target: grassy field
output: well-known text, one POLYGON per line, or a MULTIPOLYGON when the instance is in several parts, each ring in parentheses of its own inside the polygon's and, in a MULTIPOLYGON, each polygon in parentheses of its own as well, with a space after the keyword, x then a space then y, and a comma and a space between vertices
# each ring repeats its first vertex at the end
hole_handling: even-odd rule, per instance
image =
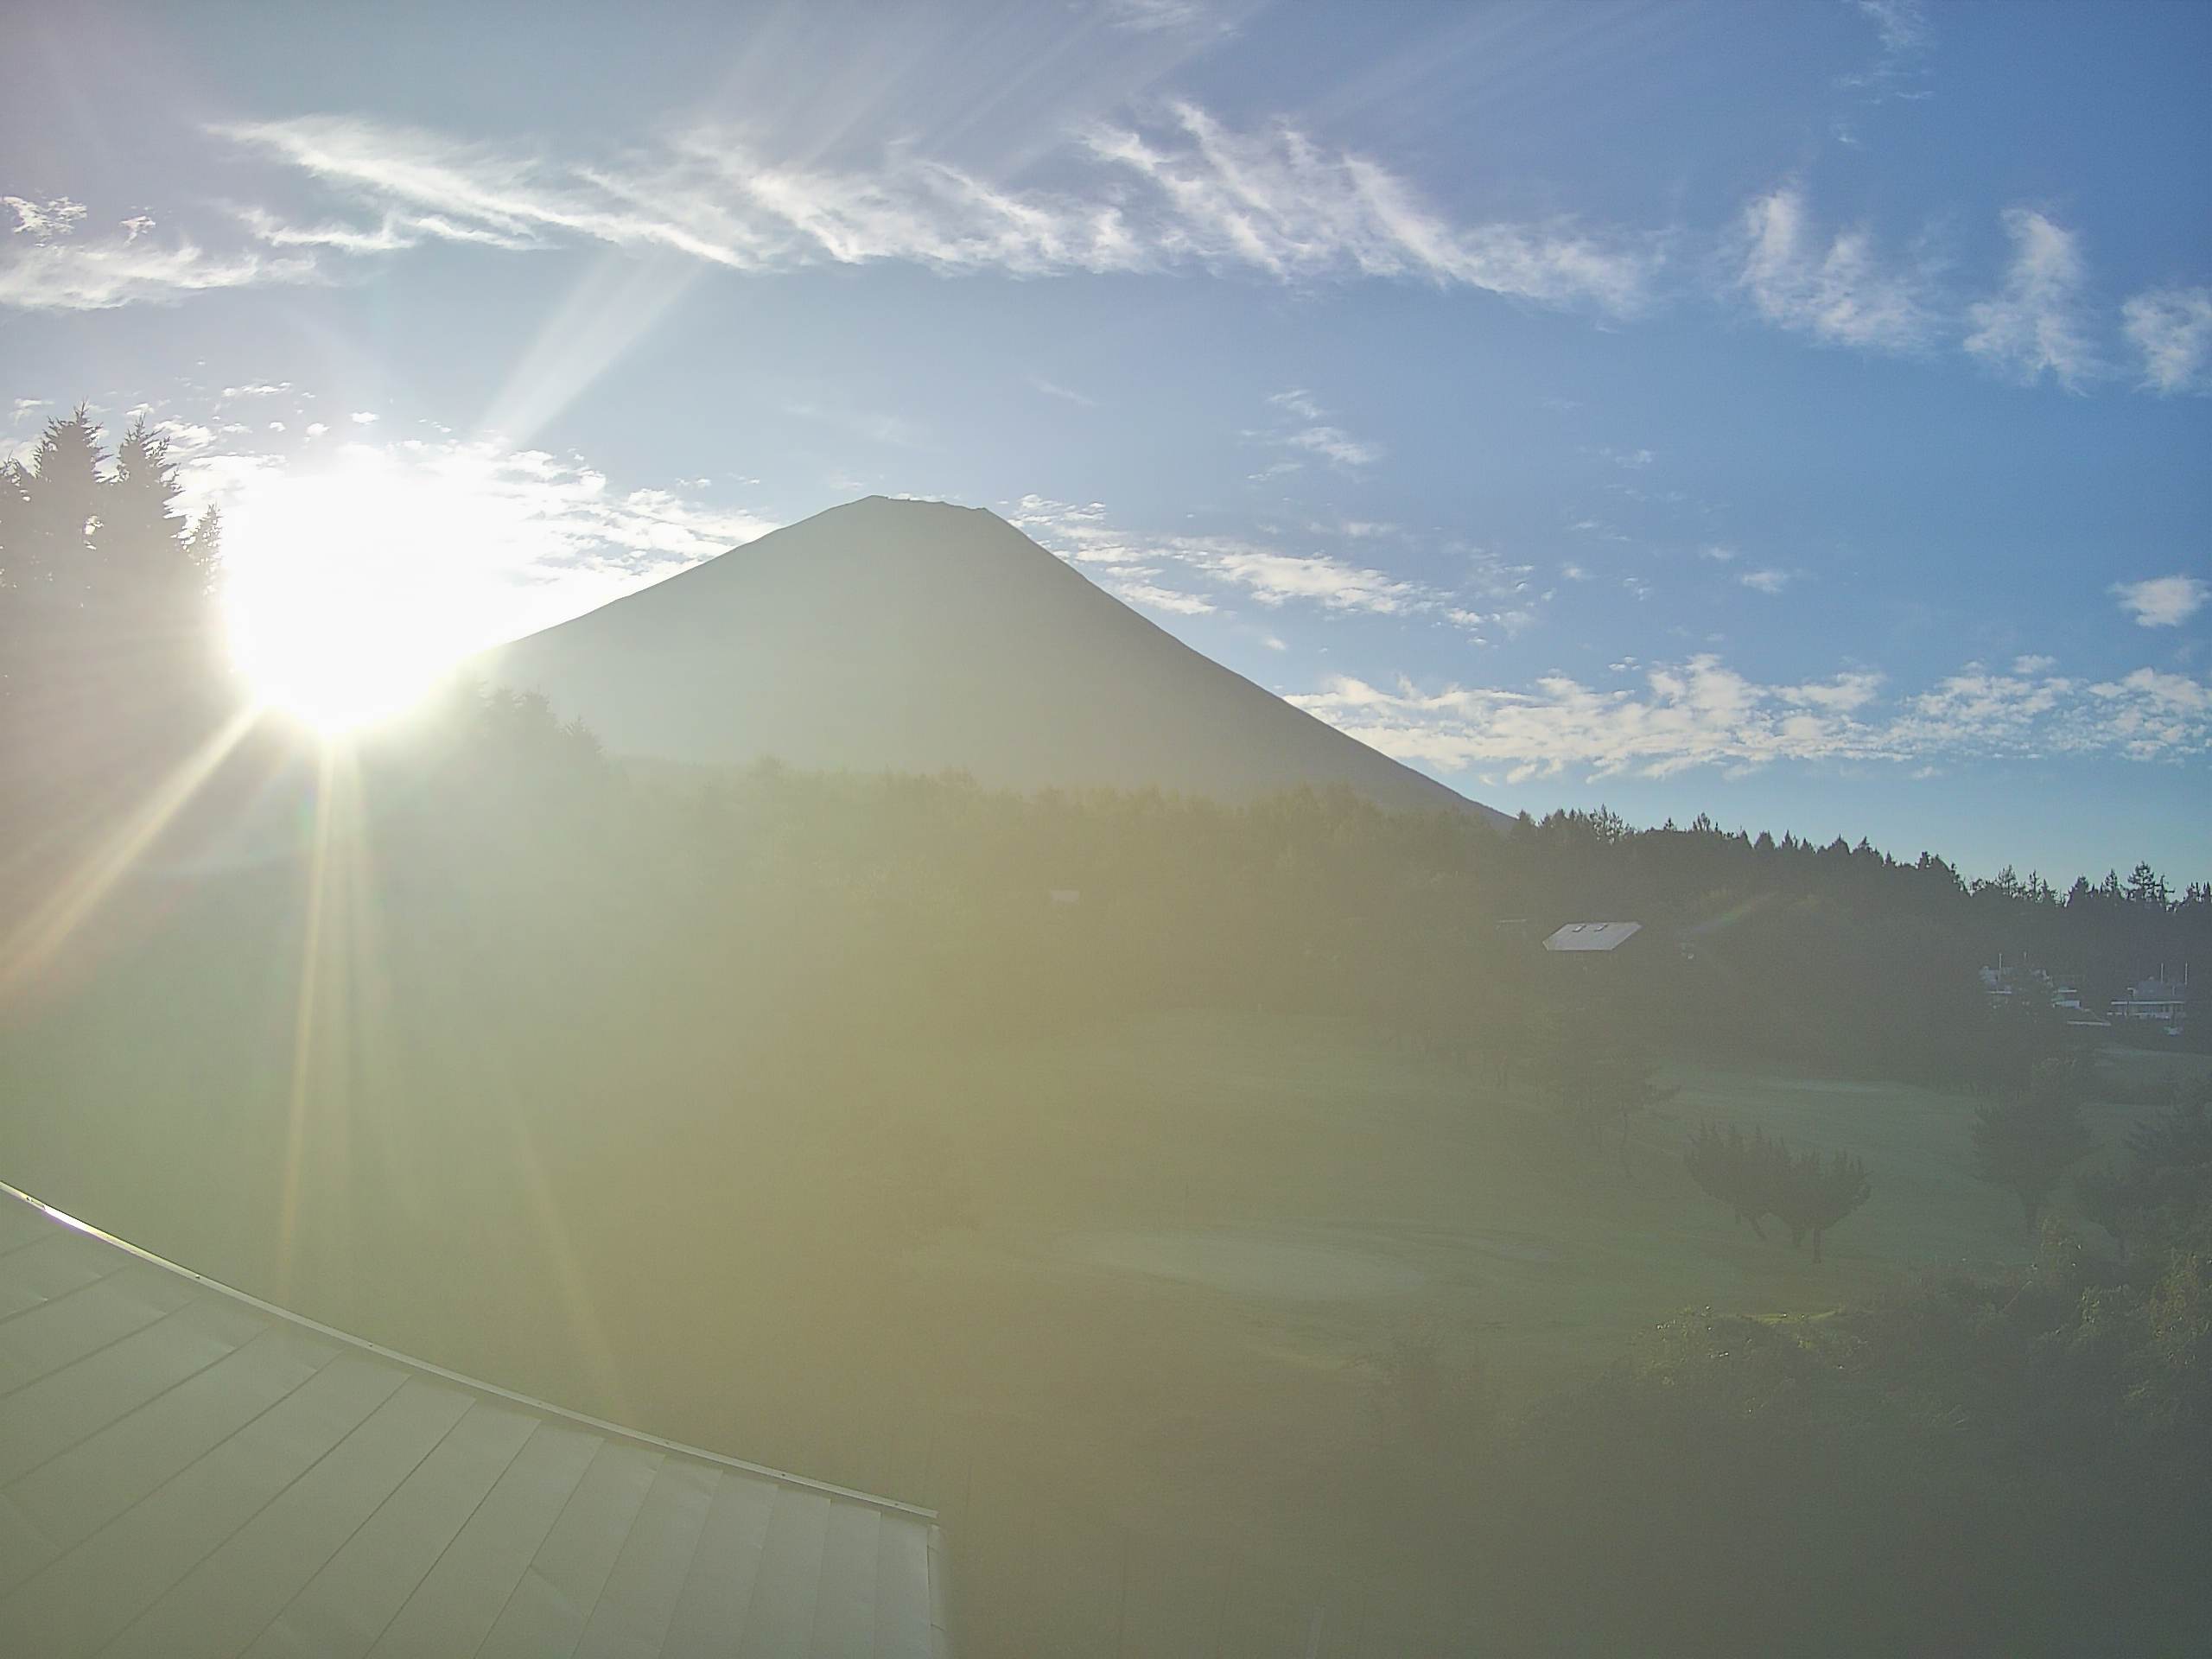
MULTIPOLYGON (((950 1534, 964 1651, 972 1655, 1421 1651, 1389 1522, 1395 1503, 1376 1433, 1376 1357, 1411 1332, 1432 1332, 1451 1360, 1480 1366, 1509 1407, 1611 1360, 1649 1325, 1687 1306, 1769 1315, 1817 1313, 1922 1267, 2014 1265, 2031 1254, 2014 1201, 1972 1177, 1969 1098, 1908 1088, 1765 1074, 1684 1070, 1678 1096, 1635 1130, 1625 1159, 1558 1131, 1539 1103, 1359 1027, 1193 1014, 1089 1037, 948 1054, 867 1052, 743 1082, 683 1111, 642 1103, 463 1104, 357 1098, 347 1124, 307 1137, 290 1235, 276 1252, 287 1128, 281 1096, 104 1121, 97 1106, 0 1126, 0 1172, 43 1197, 250 1290, 287 1293, 303 1311, 432 1359, 699 1444, 938 1507, 950 1534), (1872 1201, 1830 1236, 1825 1262, 1738 1227, 1683 1173, 1679 1145, 1700 1120, 1761 1124, 1797 1146, 1859 1153, 1872 1169, 1872 1201)), ((2097 1105, 2089 1116, 2108 1141, 2150 1109, 2097 1105)), ((2127 1078, 2188 1062, 2133 1057, 2127 1078)))
MULTIPOLYGON (((2018 1265, 2033 1254, 2013 1199, 1973 1178, 1970 1098, 1905 1087, 1735 1072, 1683 1071, 1678 1097, 1637 1129, 1626 1162, 1556 1130, 1534 1097, 1501 1093, 1452 1067, 1362 1028, 1206 1015, 1159 1020, 1113 1035, 926 1062, 906 1056, 856 1122, 852 1192, 813 1194, 814 1205, 899 1204, 914 1181, 944 1195, 952 1226, 925 1223, 880 1287, 871 1312, 841 1321, 847 1347, 792 1376, 846 1377, 853 1392, 841 1408, 818 1389, 761 1404, 753 1426, 826 1414, 885 1433, 874 1448, 823 1427, 788 1448, 791 1463, 907 1493, 944 1510, 975 1653, 1203 1651, 1208 1628, 1224 1653, 1290 1651, 1321 1616, 1321 1649, 1384 1639, 1372 1620, 1404 1609, 1376 1513, 1392 1503, 1376 1438, 1376 1357, 1408 1332, 1433 1331, 1452 1357, 1480 1365, 1508 1408, 1618 1356, 1643 1329, 1686 1306, 1776 1315, 1818 1313, 1916 1268, 2018 1265), (1739 1228, 1682 1173, 1678 1146, 1705 1118, 1761 1124, 1798 1146, 1858 1152, 1873 1168, 1874 1199, 1833 1236, 1824 1263, 1739 1228), (1152 1643, 1127 1635, 1133 1605, 1160 1626, 1152 1643)), ((2147 1109, 2095 1106, 2088 1116, 2112 1139, 2147 1109)), ((802 1314, 787 1336, 798 1352, 832 1323, 802 1314)), ((711 1133, 678 1160, 712 1158, 711 1133)))

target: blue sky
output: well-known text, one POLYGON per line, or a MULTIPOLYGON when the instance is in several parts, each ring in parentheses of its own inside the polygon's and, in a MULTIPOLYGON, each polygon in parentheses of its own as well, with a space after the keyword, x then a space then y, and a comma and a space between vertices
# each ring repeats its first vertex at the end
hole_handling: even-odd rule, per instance
POLYGON ((855 494, 913 493, 993 507, 1200 650, 1484 800, 1510 810, 1605 801, 1639 822, 1694 816, 2066 874, 2151 857, 2183 880, 2211 874, 2212 157, 2212 7, 1877 4, 1310 7, 1125 0, 1097 5, 658 9, 645 22, 597 9, 52 8, 10 20, 0 108, 0 448, 72 401, 166 423, 196 498, 224 502, 242 571, 317 560, 342 594, 373 580, 454 649, 554 620, 855 494))

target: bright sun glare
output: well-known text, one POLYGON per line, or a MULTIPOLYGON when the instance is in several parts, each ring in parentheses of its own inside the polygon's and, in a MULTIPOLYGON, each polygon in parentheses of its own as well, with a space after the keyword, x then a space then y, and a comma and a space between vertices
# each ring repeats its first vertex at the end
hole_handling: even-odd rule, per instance
POLYGON ((236 493, 224 526, 229 632, 233 658, 260 700, 330 733, 347 730, 401 711, 422 697, 459 659, 491 641, 498 633, 496 595, 474 555, 470 505, 442 483, 362 454, 339 468, 315 474, 253 480, 236 493))

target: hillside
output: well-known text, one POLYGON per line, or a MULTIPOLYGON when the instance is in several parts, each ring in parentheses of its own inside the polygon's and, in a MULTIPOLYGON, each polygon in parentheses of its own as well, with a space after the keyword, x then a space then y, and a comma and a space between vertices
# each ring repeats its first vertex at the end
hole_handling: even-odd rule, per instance
POLYGON ((1319 721, 1172 638, 989 512, 876 496, 825 512, 581 617, 486 653, 478 664, 490 680, 547 694, 562 713, 582 717, 614 753, 702 765, 744 764, 769 756, 806 769, 968 772, 989 787, 1156 787, 1237 802, 1302 784, 1347 786, 1389 807, 1465 806, 1465 798, 1319 721))

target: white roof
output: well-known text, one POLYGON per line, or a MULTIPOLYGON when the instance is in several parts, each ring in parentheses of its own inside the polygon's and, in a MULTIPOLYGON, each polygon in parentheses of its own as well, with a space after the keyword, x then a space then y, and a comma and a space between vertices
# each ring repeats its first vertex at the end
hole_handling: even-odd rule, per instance
POLYGON ((1550 951, 1605 951, 1612 950, 1642 930, 1640 922, 1578 922, 1562 926, 1544 941, 1544 949, 1550 951))
POLYGON ((860 1659, 942 1659, 949 1651, 938 1533, 931 1513, 642 1435, 460 1376, 304 1320, 137 1250, 0 1185, 0 1651, 44 1656, 342 1656, 833 1654, 860 1659))

